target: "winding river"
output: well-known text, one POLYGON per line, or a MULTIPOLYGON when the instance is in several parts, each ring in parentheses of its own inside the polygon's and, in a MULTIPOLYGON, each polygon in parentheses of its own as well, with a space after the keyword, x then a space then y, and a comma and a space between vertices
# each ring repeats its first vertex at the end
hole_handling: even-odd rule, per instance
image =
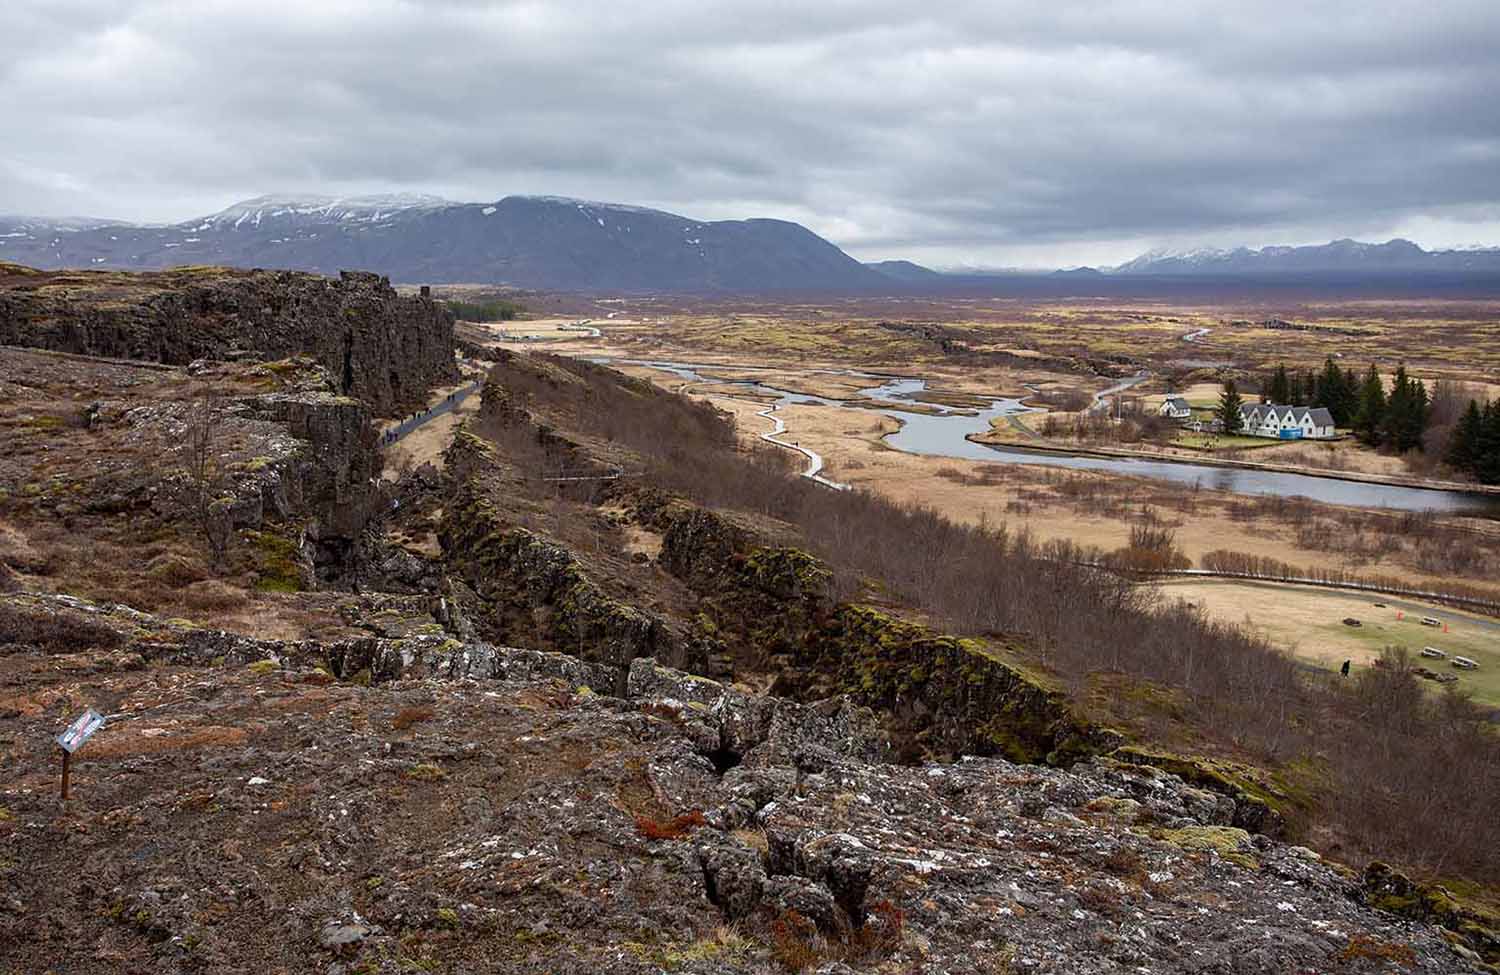
MULTIPOLYGON (((939 412, 930 414, 890 408, 877 410, 901 422, 901 428, 883 439, 890 447, 911 453, 1005 464, 1028 464, 1112 473, 1170 481, 1192 487, 1250 495, 1298 496, 1329 504, 1471 514, 1500 519, 1500 495, 1409 487, 1313 475, 1221 466, 1185 460, 1108 457, 1005 445, 979 444, 966 437, 988 431, 994 418, 1032 411, 1017 399, 996 399, 985 409, 974 411, 922 404, 939 412)), ((595 357, 592 361, 645 366, 669 373, 690 382, 738 386, 753 394, 774 398, 776 408, 799 403, 849 407, 850 401, 788 391, 763 382, 718 380, 700 370, 712 371, 714 366, 679 362, 595 357)), ((859 391, 861 398, 917 402, 917 395, 926 389, 926 381, 850 370, 828 370, 833 374, 878 380, 881 384, 859 391)))

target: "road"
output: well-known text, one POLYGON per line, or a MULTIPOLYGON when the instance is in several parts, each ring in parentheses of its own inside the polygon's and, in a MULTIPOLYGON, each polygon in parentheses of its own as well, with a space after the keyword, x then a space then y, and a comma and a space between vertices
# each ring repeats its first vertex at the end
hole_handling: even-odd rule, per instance
POLYGON ((1124 391, 1149 379, 1150 375, 1149 371, 1143 369, 1134 376, 1094 394, 1094 399, 1087 412, 1100 412, 1102 408, 1107 410, 1107 397, 1124 391))
POLYGON ((558 331, 578 331, 586 333, 587 337, 598 338, 602 337, 602 332, 600 328, 592 326, 590 323, 593 319, 584 319, 572 324, 562 325, 558 326, 558 331))

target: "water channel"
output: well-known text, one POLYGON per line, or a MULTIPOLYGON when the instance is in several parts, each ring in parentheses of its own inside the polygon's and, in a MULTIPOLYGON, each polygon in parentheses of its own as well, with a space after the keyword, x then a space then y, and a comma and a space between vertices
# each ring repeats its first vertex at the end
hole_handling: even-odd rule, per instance
MULTIPOLYGON (((985 410, 963 410, 923 403, 932 413, 890 409, 877 410, 903 423, 900 430, 883 438, 889 446, 906 452, 994 463, 1019 463, 1115 473, 1168 481, 1206 489, 1252 495, 1299 496, 1328 504, 1473 514, 1500 519, 1500 495, 1408 487, 1294 473, 1219 466, 1190 461, 1110 457, 976 443, 965 438, 990 430, 992 419, 1032 410, 1017 399, 995 399, 985 410)), ((596 358, 591 361, 645 366, 675 375, 687 381, 740 387, 756 395, 774 398, 777 405, 814 404, 848 407, 849 402, 785 390, 765 382, 714 379, 712 366, 668 361, 596 358)), ((850 370, 832 370, 828 373, 877 380, 880 384, 860 391, 862 399, 919 402, 916 396, 926 389, 926 381, 850 370)))

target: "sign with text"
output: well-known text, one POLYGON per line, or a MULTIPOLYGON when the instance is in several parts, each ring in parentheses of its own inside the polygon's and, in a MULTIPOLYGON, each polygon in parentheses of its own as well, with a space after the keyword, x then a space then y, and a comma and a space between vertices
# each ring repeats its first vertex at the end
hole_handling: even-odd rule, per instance
POLYGON ((67 753, 73 753, 87 741, 105 722, 105 716, 90 708, 71 723, 69 727, 57 738, 58 743, 67 753))

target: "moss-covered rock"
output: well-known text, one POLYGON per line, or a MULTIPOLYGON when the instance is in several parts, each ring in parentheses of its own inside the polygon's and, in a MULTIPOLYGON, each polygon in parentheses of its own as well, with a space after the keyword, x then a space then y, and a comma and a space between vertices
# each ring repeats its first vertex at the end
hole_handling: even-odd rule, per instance
POLYGON ((1235 827, 1196 825, 1161 831, 1160 836, 1162 840, 1185 850, 1194 851, 1212 851, 1228 861, 1250 869, 1259 869, 1260 863, 1252 854, 1254 848, 1247 831, 1235 827))
POLYGON ((752 530, 725 517, 686 503, 648 494, 637 500, 636 515, 664 534, 659 563, 700 595, 702 611, 713 619, 716 633, 743 666, 776 670, 775 693, 809 701, 843 693, 881 712, 898 749, 908 757, 962 753, 1004 756, 1017 761, 1065 764, 1112 747, 1115 742, 1074 715, 1061 688, 1044 678, 996 656, 980 641, 944 635, 871 607, 835 603, 832 592, 832 573, 815 556, 794 547, 763 545, 752 530))
POLYGON ((1013 761, 1065 765, 1106 748, 1109 740, 1075 716, 1063 691, 995 657, 981 642, 940 634, 867 606, 840 605, 825 626, 810 635, 799 663, 832 677, 835 689, 892 716, 894 726, 926 753, 998 754, 1013 761))
POLYGON ((1129 764, 1153 767, 1175 775, 1192 785, 1234 799, 1235 805, 1231 825, 1256 833, 1278 836, 1285 834, 1288 818, 1296 812, 1297 798, 1292 792, 1269 782, 1267 774, 1245 766, 1199 757, 1169 754, 1127 744, 1110 752, 1110 758, 1129 764))
POLYGON ((299 542, 271 531, 246 531, 243 536, 255 553, 256 566, 259 576, 256 587, 262 591, 279 592, 296 592, 302 590, 309 571, 299 542))
POLYGON ((1361 897, 1369 906, 1410 919, 1439 925, 1454 935, 1490 965, 1500 965, 1500 915, 1463 901, 1450 890, 1440 884, 1424 884, 1414 881, 1382 861, 1373 861, 1366 868, 1361 879, 1361 897))
POLYGON ((569 653, 588 661, 606 663, 624 670, 637 657, 655 657, 682 669, 698 669, 703 662, 691 659, 691 648, 673 639, 663 620, 613 598, 588 577, 568 549, 526 528, 510 525, 472 483, 446 508, 438 536, 451 566, 489 604, 495 636, 508 642, 569 653))

